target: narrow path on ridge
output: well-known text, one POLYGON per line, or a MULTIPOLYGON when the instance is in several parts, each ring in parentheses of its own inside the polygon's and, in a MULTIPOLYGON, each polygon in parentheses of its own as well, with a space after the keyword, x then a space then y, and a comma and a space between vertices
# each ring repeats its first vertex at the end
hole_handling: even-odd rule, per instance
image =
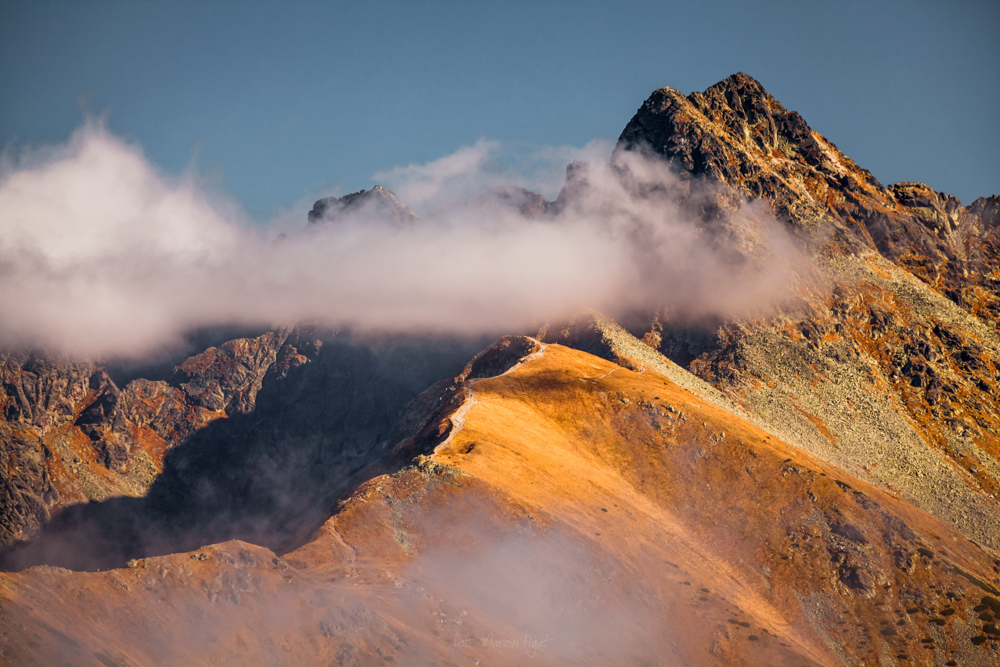
MULTIPOLYGON (((449 417, 452 423, 453 427, 447 438, 434 448, 433 455, 443 450, 464 427, 465 423, 465 416, 472 407, 478 402, 475 398, 473 387, 481 378, 477 378, 466 382, 463 388, 464 396, 463 402, 456 412, 449 417)), ((547 345, 532 337, 527 338, 539 346, 538 350, 524 357, 508 369, 496 377, 501 377, 514 371, 529 362, 539 358, 543 355, 547 345)))

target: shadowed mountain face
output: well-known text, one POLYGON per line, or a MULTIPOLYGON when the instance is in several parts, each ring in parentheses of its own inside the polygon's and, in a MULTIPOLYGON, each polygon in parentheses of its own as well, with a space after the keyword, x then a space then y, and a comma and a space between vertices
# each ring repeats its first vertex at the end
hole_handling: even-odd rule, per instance
POLYGON ((177 551, 236 537, 278 550, 323 520, 337 499, 364 478, 370 465, 380 472, 389 466, 394 422, 407 402, 440 377, 455 373, 484 342, 396 337, 364 341, 296 329, 231 341, 187 359, 177 367, 169 383, 134 380, 121 391, 92 365, 64 367, 62 376, 55 374, 60 365, 33 356, 22 368, 20 378, 32 386, 65 386, 61 399, 47 398, 51 414, 34 416, 41 428, 10 428, 13 433, 32 433, 35 439, 9 440, 8 457, 31 461, 33 452, 22 441, 51 452, 69 451, 67 457, 47 456, 37 468, 20 468, 9 484, 7 518, 21 521, 6 535, 8 545, 26 533, 35 539, 9 547, 3 558, 4 566, 15 569, 42 563, 85 569, 122 566, 128 559, 177 551), (81 377, 100 377, 104 384, 86 392, 64 379, 70 371, 81 377), (149 476, 124 492, 114 493, 137 477, 137 470, 149 476), (96 492, 80 505, 73 501, 86 492, 96 492), (27 379, 34 370, 42 379, 27 379))
MULTIPOLYGON (((736 212, 747 206, 770 207, 814 261, 794 273, 793 298, 772 311, 740 319, 690 320, 662 308, 613 321, 595 312, 486 345, 486 340, 356 336, 298 327, 221 339, 186 359, 127 369, 22 352, 1 357, 0 556, 9 572, 0 576, 0 657, 15 664, 427 664, 754 665, 959 664, 1000 665, 1000 340, 998 329, 997 197, 968 205, 919 183, 883 186, 747 76, 739 73, 701 93, 656 90, 624 129, 611 165, 627 151, 649 151, 671 162, 679 177, 668 197, 696 215, 713 244, 733 244, 733 261, 756 261, 739 244, 736 212)), ((371 190, 316 202, 309 221, 405 225, 416 216, 378 185, 371 190)), ((479 201, 533 219, 569 209, 589 195, 588 166, 576 163, 555 203, 516 187, 494 190, 479 201)))

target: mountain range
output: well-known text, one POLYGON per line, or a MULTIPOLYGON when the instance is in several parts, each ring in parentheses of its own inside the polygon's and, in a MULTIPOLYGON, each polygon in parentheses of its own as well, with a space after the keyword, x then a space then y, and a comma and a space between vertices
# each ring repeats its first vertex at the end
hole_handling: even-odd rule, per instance
MULTIPOLYGON (((968 205, 918 182, 884 186, 746 74, 735 74, 699 94, 657 89, 627 123, 610 158, 609 167, 636 198, 683 212, 691 234, 755 286, 754 278, 780 262, 780 300, 721 312, 666 297, 666 292, 708 288, 644 275, 644 288, 662 301, 638 300, 611 316, 591 309, 502 335, 375 333, 296 322, 266 330, 211 329, 192 333, 184 354, 142 362, 85 360, 36 349, 0 353, 0 657, 8 664, 236 664, 1000 665, 1000 196, 983 197, 968 205), (651 184, 640 172, 650 162, 670 168, 669 184, 651 184), (769 238, 788 240, 779 252, 769 238)), ((513 186, 484 193, 476 203, 554 225, 587 203, 595 187, 588 164, 572 163, 556 201, 513 186)), ((423 222, 389 190, 379 187, 315 203, 309 225, 336 226, 346 219, 401 228, 423 222)))

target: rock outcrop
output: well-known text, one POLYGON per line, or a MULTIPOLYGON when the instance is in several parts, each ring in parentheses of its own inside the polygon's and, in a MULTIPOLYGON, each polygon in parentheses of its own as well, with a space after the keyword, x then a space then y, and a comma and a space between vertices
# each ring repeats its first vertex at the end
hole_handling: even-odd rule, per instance
POLYGON ((863 223, 871 211, 894 212, 897 206, 891 195, 872 175, 845 156, 831 142, 812 130, 797 112, 787 110, 754 79, 744 74, 736 74, 704 91, 685 96, 670 87, 654 91, 623 130, 616 150, 649 150, 676 164, 679 174, 727 185, 737 194, 750 198, 764 198, 771 202, 777 214, 799 228, 809 229, 835 221, 851 227, 865 242, 869 242, 863 223))
POLYGON ((1000 229, 1000 197, 980 198, 965 208, 956 198, 919 183, 900 183, 890 186, 890 190, 898 201, 923 225, 929 235, 918 240, 893 230, 893 221, 886 219, 880 221, 885 230, 879 236, 886 239, 886 255, 972 314, 990 323, 1000 332, 1000 229))
POLYGON ((371 190, 363 190, 340 197, 330 197, 317 200, 308 215, 309 223, 335 223, 347 220, 365 223, 379 222, 397 226, 404 226, 416 220, 418 216, 405 205, 389 190, 376 184, 371 190))
POLYGON ((80 568, 109 567, 143 555, 166 553, 235 537, 274 548, 299 539, 326 516, 329 506, 360 481, 397 463, 381 464, 389 452, 394 424, 407 402, 438 379, 455 374, 483 341, 398 336, 363 340, 302 327, 231 340, 186 359, 165 380, 134 379, 120 390, 99 366, 13 355, 6 364, 7 412, 14 417, 0 425, 0 453, 9 463, 0 470, 4 490, 0 566, 19 567, 44 563, 80 568))
POLYGON ((211 421, 214 415, 187 406, 183 393, 160 382, 137 380, 120 390, 101 366, 93 362, 75 362, 36 353, 5 354, 2 360, 2 390, 0 400, 5 417, 0 427, 0 483, 4 492, 0 512, 0 546, 33 537, 51 514, 68 505, 110 497, 143 495, 162 468, 163 455, 186 433, 211 421))

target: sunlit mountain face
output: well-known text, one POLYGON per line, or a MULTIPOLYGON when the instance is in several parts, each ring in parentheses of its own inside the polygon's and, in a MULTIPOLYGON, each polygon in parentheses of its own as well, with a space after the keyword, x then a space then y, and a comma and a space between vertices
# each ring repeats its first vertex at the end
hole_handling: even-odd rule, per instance
POLYGON ((268 237, 188 183, 164 181, 137 149, 97 126, 85 128, 61 151, 12 171, 0 180, 0 300, 5 316, 0 324, 0 654, 5 664, 863 665, 1000 665, 1000 198, 993 196, 966 204, 919 182, 884 185, 745 74, 736 74, 702 92, 654 91, 600 158, 571 161, 554 200, 513 183, 456 197, 414 188, 414 197, 448 204, 419 216, 385 186, 319 200, 301 225, 268 237))

